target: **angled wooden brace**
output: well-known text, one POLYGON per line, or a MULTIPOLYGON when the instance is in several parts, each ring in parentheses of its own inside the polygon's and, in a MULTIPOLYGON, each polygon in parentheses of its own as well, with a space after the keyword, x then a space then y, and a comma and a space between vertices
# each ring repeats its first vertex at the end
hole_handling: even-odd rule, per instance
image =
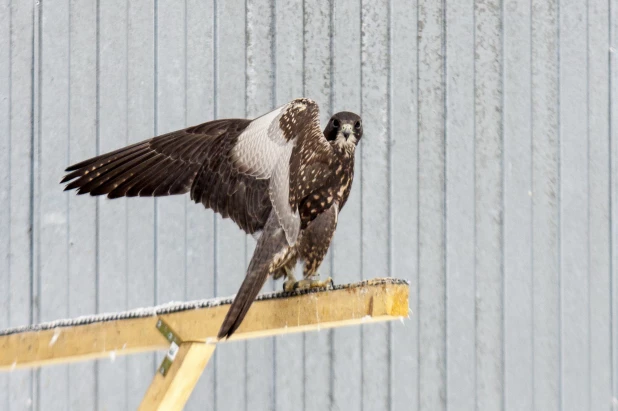
POLYGON ((139 411, 173 411, 182 410, 216 348, 216 344, 207 342, 184 342, 160 317, 157 322, 156 327, 170 343, 170 347, 151 383, 139 407, 139 411))

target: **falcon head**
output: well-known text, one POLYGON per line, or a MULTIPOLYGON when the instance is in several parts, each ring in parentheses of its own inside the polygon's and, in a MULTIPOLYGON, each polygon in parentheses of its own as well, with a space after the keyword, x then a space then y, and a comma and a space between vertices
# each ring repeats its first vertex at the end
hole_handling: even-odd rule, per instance
POLYGON ((363 128, 362 119, 355 113, 345 111, 334 114, 329 121, 324 131, 324 135, 329 142, 335 143, 341 146, 356 146, 360 140, 363 134, 363 128))

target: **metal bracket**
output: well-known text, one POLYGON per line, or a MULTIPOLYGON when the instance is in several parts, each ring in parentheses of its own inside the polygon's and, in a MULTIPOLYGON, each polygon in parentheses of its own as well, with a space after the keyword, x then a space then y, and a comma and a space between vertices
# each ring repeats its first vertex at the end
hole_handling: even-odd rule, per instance
POLYGON ((169 325, 164 322, 160 317, 156 323, 156 327, 163 336, 170 342, 170 346, 166 354, 166 355, 157 371, 165 377, 177 354, 180 346, 182 342, 181 338, 173 331, 169 325))

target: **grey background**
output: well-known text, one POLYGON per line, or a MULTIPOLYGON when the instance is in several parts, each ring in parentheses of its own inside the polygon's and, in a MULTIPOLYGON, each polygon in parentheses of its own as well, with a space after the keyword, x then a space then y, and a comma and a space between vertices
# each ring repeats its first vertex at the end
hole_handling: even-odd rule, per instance
MULTIPOLYGON (((158 134, 219 117, 256 116, 295 97, 306 95, 320 102, 323 121, 334 111, 349 110, 362 113, 366 131, 357 156, 357 172, 351 198, 341 215, 334 245, 320 272, 342 283, 380 276, 409 278, 411 318, 406 321, 221 345, 188 403, 188 410, 443 410, 618 410, 618 136, 618 2, 614 0, 460 0, 294 2, 281 0, 169 0, 43 1, 0 0, 0 327, 196 298, 232 295, 240 284, 254 245, 228 220, 224 221, 184 197, 109 201, 63 193, 58 182, 66 165, 158 134)), ((161 356, 150 354, 0 374, 0 410, 135 410, 161 356)))

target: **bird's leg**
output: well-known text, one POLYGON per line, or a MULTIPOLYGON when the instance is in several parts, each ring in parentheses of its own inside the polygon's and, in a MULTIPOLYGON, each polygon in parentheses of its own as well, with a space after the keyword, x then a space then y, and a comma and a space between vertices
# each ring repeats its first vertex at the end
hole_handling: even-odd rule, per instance
POLYGON ((295 288, 296 280, 294 274, 294 266, 286 266, 281 269, 285 272, 286 279, 283 284, 283 290, 289 292, 289 291, 293 291, 295 288))

